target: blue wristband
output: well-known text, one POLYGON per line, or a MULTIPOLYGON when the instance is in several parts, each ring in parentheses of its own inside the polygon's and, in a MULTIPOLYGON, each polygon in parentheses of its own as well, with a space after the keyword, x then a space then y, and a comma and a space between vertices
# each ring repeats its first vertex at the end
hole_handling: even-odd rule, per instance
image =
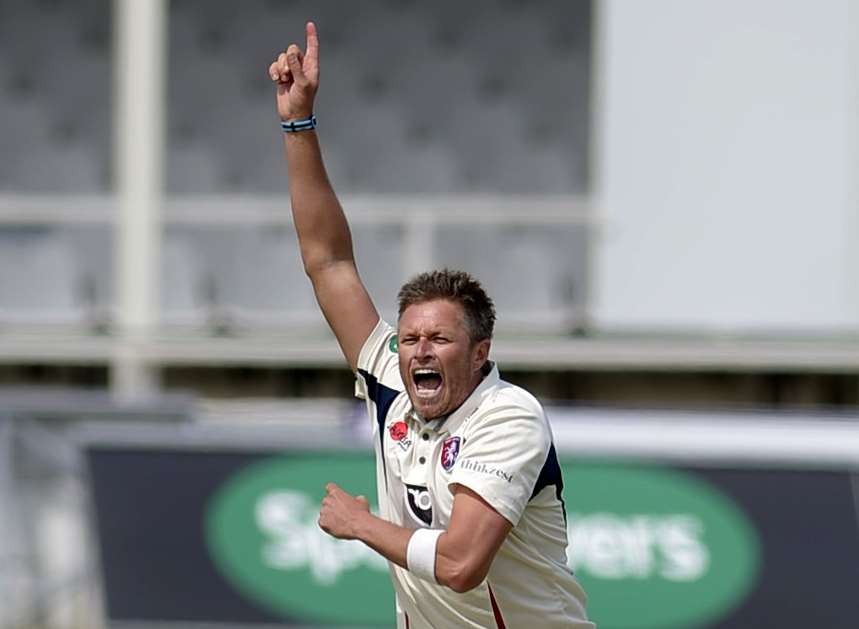
POLYGON ((310 118, 290 121, 281 120, 281 128, 284 133, 292 133, 302 131, 315 129, 317 125, 317 119, 315 115, 311 114, 310 118))

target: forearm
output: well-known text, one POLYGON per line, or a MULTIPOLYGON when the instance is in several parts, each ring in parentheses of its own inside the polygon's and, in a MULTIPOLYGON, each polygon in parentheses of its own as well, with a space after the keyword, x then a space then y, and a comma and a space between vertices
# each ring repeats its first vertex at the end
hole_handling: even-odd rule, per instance
MULTIPOLYGON (((458 592, 464 592, 478 586, 485 578, 495 555, 512 527, 506 519, 491 508, 476 494, 468 488, 457 485, 450 526, 435 539, 431 571, 427 559, 426 537, 418 541, 412 556, 418 559, 418 573, 431 573, 435 581, 458 592)), ((372 514, 367 501, 363 496, 353 497, 333 483, 328 483, 320 512, 319 525, 325 532, 340 539, 358 540, 400 567, 408 569, 409 547, 415 531, 394 524, 372 514)))
MULTIPOLYGON (((317 135, 314 130, 297 130, 283 133, 293 217, 305 271, 311 280, 320 307, 335 335, 351 368, 356 370, 361 349, 379 320, 378 313, 358 274, 354 259, 351 236, 345 216, 326 174, 317 135)), ((277 114, 283 122, 305 120, 313 113, 315 95, 319 85, 319 44, 315 25, 309 21, 305 27, 307 42, 305 57, 296 44, 291 44, 269 67, 269 76, 276 85, 277 114)))
POLYGON ((306 271, 312 278, 314 273, 335 262, 353 262, 353 250, 348 223, 326 173, 316 132, 312 130, 283 134, 287 159, 289 187, 294 222, 306 271))
POLYGON ((355 521, 355 538, 359 540, 387 559, 403 568, 407 568, 407 550, 409 541, 414 531, 394 524, 372 514, 368 513, 355 521))
MULTIPOLYGON (((408 569, 407 560, 408 546, 414 531, 394 524, 368 513, 360 518, 355 527, 356 538, 387 559, 403 568, 408 569)), ((435 578, 438 583, 460 592, 466 591, 476 586, 483 578, 482 574, 475 579, 475 572, 469 569, 469 564, 474 563, 467 548, 458 548, 455 539, 445 532, 438 539, 435 560, 435 578)))

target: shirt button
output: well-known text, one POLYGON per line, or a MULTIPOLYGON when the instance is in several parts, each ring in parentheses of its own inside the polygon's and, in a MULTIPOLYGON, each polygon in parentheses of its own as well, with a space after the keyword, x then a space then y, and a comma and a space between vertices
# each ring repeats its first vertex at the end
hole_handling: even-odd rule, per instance
POLYGON ((430 433, 424 433, 422 434, 422 438, 424 441, 428 441, 430 437, 429 434, 430 433))
POLYGON ((423 456, 422 455, 419 459, 419 463, 422 464, 424 464, 426 462, 426 458, 423 456))

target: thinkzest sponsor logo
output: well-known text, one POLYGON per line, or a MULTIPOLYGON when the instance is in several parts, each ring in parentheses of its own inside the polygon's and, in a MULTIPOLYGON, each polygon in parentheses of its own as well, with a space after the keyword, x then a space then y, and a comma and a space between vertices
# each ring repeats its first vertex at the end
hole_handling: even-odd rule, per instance
POLYGON ((461 469, 496 477, 505 481, 512 484, 513 474, 494 466, 488 465, 482 462, 471 459, 461 459, 458 464, 461 469))

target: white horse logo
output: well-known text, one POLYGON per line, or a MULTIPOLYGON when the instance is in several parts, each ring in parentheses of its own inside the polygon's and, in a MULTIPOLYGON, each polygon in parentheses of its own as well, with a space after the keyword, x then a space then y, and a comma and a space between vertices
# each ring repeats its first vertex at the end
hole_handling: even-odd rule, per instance
POLYGON ((441 460, 442 466, 446 471, 450 471, 454 465, 458 456, 460 447, 460 437, 450 437, 444 441, 441 454, 441 460))

